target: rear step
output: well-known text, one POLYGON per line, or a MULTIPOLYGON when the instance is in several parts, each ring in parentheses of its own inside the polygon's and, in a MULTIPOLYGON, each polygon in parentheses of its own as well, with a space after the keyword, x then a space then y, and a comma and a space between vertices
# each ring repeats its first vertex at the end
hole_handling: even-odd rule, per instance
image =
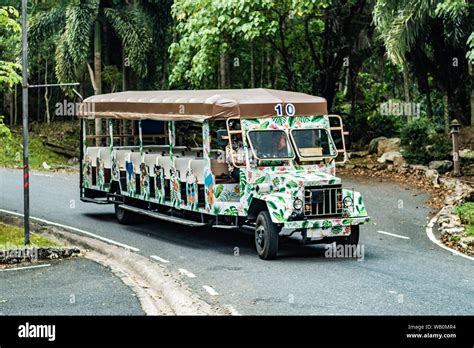
POLYGON ((110 193, 106 193, 106 197, 96 198, 85 197, 81 197, 81 201, 99 204, 108 204, 119 203, 123 203, 123 196, 110 193))
POLYGON ((143 209, 127 205, 120 205, 120 207, 126 210, 136 213, 167 221, 173 222, 192 227, 200 227, 207 226, 208 224, 185 219, 174 216, 171 216, 164 214, 143 209))
POLYGON ((92 198, 82 197, 80 200, 84 202, 89 202, 99 204, 110 204, 113 202, 111 202, 106 199, 92 198))
POLYGON ((231 225, 212 225, 213 228, 228 229, 237 229, 241 228, 239 226, 231 225))

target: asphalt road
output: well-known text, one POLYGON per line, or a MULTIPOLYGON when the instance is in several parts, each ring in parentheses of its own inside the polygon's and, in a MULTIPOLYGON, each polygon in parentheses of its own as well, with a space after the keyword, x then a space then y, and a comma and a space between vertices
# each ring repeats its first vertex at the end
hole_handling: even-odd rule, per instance
MULTIPOLYGON (((344 179, 343 184, 362 192, 372 223, 362 226, 360 243, 364 248, 363 260, 324 257, 325 247, 321 245, 302 246, 292 240, 281 245, 280 257, 274 261, 261 261, 256 254, 252 234, 211 228, 195 229, 151 219, 135 226, 122 226, 116 222, 112 207, 79 202, 78 175, 32 173, 31 178, 31 215, 91 232, 140 249, 139 253, 147 256, 154 255, 169 262, 166 266, 177 271, 181 269, 186 283, 211 303, 218 302, 223 305, 230 305, 241 314, 258 315, 304 314, 325 315, 346 314, 369 315, 437 315, 474 314, 474 274, 472 261, 452 254, 432 243, 424 231, 430 210, 424 206, 426 195, 414 189, 405 188, 380 179, 344 179), (210 286, 218 295, 212 295, 202 286, 210 286), (384 234, 376 231, 388 232, 393 235, 384 234)), ((22 173, 17 170, 0 170, 0 208, 22 213, 22 173)))
POLYGON ((0 271, 0 315, 145 315, 134 293, 117 277, 111 273, 109 269, 91 260, 84 258, 76 258, 64 260, 58 260, 47 263, 43 262, 33 268, 29 264, 13 269, 0 271))

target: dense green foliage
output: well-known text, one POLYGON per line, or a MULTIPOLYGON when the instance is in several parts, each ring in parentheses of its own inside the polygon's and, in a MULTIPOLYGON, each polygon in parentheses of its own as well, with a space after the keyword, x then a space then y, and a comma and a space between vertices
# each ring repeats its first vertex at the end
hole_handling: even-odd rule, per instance
POLYGON ((21 29, 17 21, 19 14, 15 8, 11 7, 0 7, 0 85, 6 86, 8 88, 21 82, 21 77, 18 72, 21 71, 21 66, 16 61, 19 52, 18 47, 21 29))
MULTIPOLYGON (((431 134, 440 128, 446 133, 450 121, 456 117, 464 126, 472 122, 473 115, 474 9, 469 0, 234 0, 230 1, 212 0, 52 0, 48 1, 32 1, 29 10, 29 79, 31 84, 65 82, 81 82, 80 91, 83 96, 125 90, 212 88, 249 88, 258 87, 300 91, 326 97, 331 112, 341 114, 349 130, 354 148, 364 148, 374 136, 387 136, 431 134), (419 104, 418 115, 383 111, 381 107, 386 102, 419 104)), ((0 93, 0 113, 6 116, 6 123, 18 123, 20 67, 18 8, 0 7, 0 84, 3 88, 0 93)), ((35 90, 30 95, 30 118, 39 122, 54 120, 54 104, 73 94, 68 90, 55 89, 35 90)), ((426 141, 418 147, 412 144, 413 160, 424 161, 428 158, 441 158, 445 152, 446 142, 443 136, 430 135, 413 141, 426 141), (423 149, 429 146, 431 156, 423 149)), ((12 6, 19 6, 17 1, 4 1, 12 6)))
MULTIPOLYGON (((17 249, 24 246, 24 234, 23 229, 15 226, 0 223, 0 250, 12 250, 17 249)), ((62 245, 44 236, 35 233, 31 233, 31 246, 44 248, 45 247, 53 247, 62 246, 62 245)))
POLYGON ((420 118, 408 123, 408 124, 401 129, 401 143, 404 149, 404 156, 410 163, 427 163, 434 160, 443 160, 448 158, 451 148, 451 144, 447 137, 444 134, 436 133, 425 119, 420 118))
POLYGON ((469 236, 474 236, 474 202, 466 202, 457 206, 456 206, 455 210, 458 215, 461 219, 462 222, 465 226, 467 231, 466 235, 469 236))

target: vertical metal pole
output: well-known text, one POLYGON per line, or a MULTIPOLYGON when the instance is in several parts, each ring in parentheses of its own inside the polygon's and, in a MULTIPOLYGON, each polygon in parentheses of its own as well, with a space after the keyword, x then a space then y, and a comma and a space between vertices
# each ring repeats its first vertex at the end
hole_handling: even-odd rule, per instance
POLYGON ((24 241, 25 245, 30 244, 29 213, 29 166, 28 143, 28 85, 27 60, 28 56, 27 33, 27 0, 22 0, 22 103, 23 125, 23 167, 24 189, 24 241))
POLYGON ((83 187, 84 159, 85 153, 84 146, 86 137, 85 134, 85 122, 84 118, 81 118, 80 121, 80 178, 79 182, 80 186, 79 188, 80 194, 80 198, 84 197, 83 196, 83 187))

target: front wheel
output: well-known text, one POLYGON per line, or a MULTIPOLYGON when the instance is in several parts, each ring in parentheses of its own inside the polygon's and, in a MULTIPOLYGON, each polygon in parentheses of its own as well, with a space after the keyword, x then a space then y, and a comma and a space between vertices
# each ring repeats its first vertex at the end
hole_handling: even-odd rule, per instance
POLYGON ((258 254, 260 258, 264 260, 268 260, 275 259, 277 255, 278 250, 279 238, 279 234, 280 228, 276 224, 271 221, 270 215, 268 211, 263 211, 259 213, 256 222, 255 235, 255 239, 256 249, 258 254))

